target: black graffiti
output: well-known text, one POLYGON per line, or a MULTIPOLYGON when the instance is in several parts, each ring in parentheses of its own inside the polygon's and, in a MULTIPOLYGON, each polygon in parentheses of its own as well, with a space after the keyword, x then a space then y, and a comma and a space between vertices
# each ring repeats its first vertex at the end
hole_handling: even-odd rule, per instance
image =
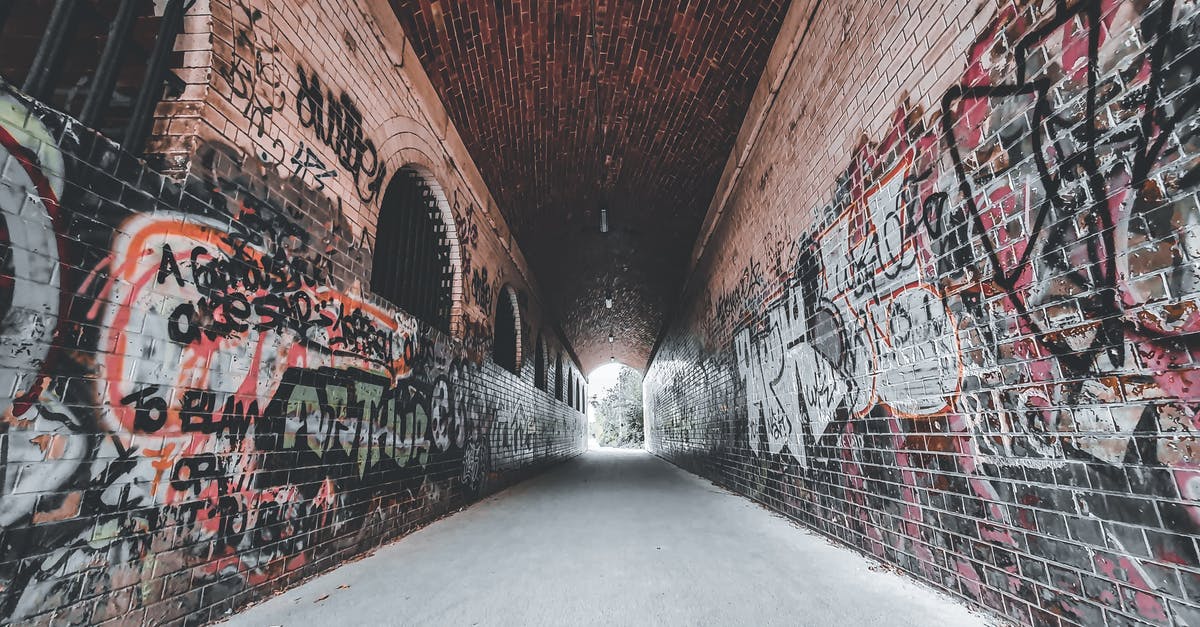
MULTIPOLYGON (((221 67, 218 73, 225 81, 235 99, 245 99, 245 104, 240 110, 259 139, 266 137, 269 120, 284 104, 285 98, 281 83, 282 76, 274 61, 274 55, 278 53, 278 48, 263 34, 260 22, 265 18, 262 12, 239 2, 238 6, 247 26, 239 26, 236 31, 232 57, 226 66, 221 67)), ((271 147, 277 149, 283 146, 278 139, 270 139, 271 147)))
POLYGON ((348 310, 340 300, 315 298, 312 291, 325 279, 324 262, 295 256, 272 240, 262 238, 261 232, 255 236, 260 244, 271 244, 268 255, 253 248, 237 233, 224 237, 233 255, 210 251, 207 247, 198 246, 183 254, 188 259, 181 264, 177 253, 164 243, 156 281, 161 285, 172 279, 177 285, 193 284, 201 296, 193 301, 177 304, 169 314, 167 328, 170 339, 183 344, 228 337, 248 331, 289 330, 306 342, 317 335, 313 331, 330 328, 339 332, 323 348, 340 353, 357 354, 386 364, 393 354, 395 334, 379 325, 359 309, 348 310))
MULTIPOLYGON (((1122 92, 1111 79, 1100 81, 1100 39, 1103 28, 1102 3, 1095 1, 1077 3, 1072 7, 1059 5, 1054 19, 1022 38, 1015 48, 1016 82, 996 85, 951 87, 942 99, 943 131, 964 205, 965 216, 983 252, 993 282, 1003 289, 1024 324, 1035 331, 1040 342, 1076 372, 1087 372, 1096 354, 1103 351, 1117 368, 1126 360, 1121 317, 1110 313, 1123 310, 1118 291, 1116 230, 1109 207, 1108 174, 1098 154, 1105 148, 1120 150, 1128 159, 1133 213, 1149 210, 1151 201, 1140 191, 1152 168, 1166 155, 1166 147, 1181 121, 1195 115, 1200 99, 1200 87, 1184 85, 1179 77, 1200 67, 1200 52, 1191 43, 1196 20, 1180 29, 1173 28, 1174 0, 1168 0, 1142 16, 1141 35, 1152 42, 1148 51, 1129 64, 1123 78, 1130 81, 1144 66, 1149 73, 1146 86, 1117 102, 1122 92), (1006 264, 994 234, 984 222, 984 211, 976 200, 975 183, 983 175, 968 167, 956 131, 963 110, 971 101, 993 99, 1032 101, 1029 123, 1009 132, 1029 136, 1030 149, 1023 142, 1004 141, 1011 163, 1021 163, 1028 149, 1045 195, 1029 227, 1025 251, 1012 263, 1006 264), (1051 243, 1077 240, 1086 242, 1087 266, 1062 268, 1082 288, 1096 293, 1087 306, 1101 313, 1095 340, 1086 352, 1070 346, 1048 332, 1026 304, 1018 280, 1028 271, 1043 240, 1051 243), (1087 25, 1087 83, 1083 93, 1082 119, 1077 120, 1055 110, 1049 80, 1028 78, 1026 59, 1035 53, 1033 49, 1073 20, 1087 25), (1097 123, 1100 108, 1114 105, 1139 113, 1141 119, 1134 132, 1121 134, 1103 133, 1097 123), (1087 232, 1081 237, 1066 229, 1075 227, 1061 216, 1077 216, 1087 232), (1048 152, 1060 160, 1053 164, 1048 160, 1048 152)), ((1181 184, 1200 182, 1200 169, 1194 167, 1182 177, 1181 184)))
POLYGON ((482 309, 487 312, 491 312, 494 305, 494 292, 493 287, 489 279, 489 273, 486 267, 474 269, 471 275, 471 292, 474 302, 482 309))
MULTIPOLYGON (((210 481, 227 482, 228 474, 221 459, 211 452, 192 456, 183 457, 173 467, 170 483, 173 489, 179 492, 196 496, 201 494, 205 482, 210 481)), ((228 484, 222 486, 221 493, 228 493, 228 484)))
POLYGON ((293 176, 303 179, 305 174, 310 174, 319 192, 327 187, 324 179, 337 177, 337 171, 329 168, 319 156, 311 149, 302 142, 291 158, 293 176))
POLYGON ((755 311, 761 311, 766 301, 765 289, 768 283, 762 268, 762 263, 752 258, 730 291, 718 295, 713 305, 714 314, 713 319, 715 324, 731 329, 744 324, 755 311))
POLYGON ((360 370, 324 368, 315 369, 293 368, 285 372, 278 389, 269 404, 261 414, 257 414, 255 404, 226 404, 223 410, 218 411, 215 393, 193 389, 184 394, 189 420, 196 429, 211 433, 236 427, 244 433, 247 425, 254 424, 256 449, 266 451, 287 451, 315 453, 321 457, 340 452, 349 456, 368 456, 367 464, 381 464, 390 459, 400 467, 424 467, 433 456, 460 453, 470 426, 464 409, 456 405, 467 397, 454 392, 459 384, 443 375, 427 379, 410 379, 394 386, 389 378, 360 370), (289 431, 288 424, 301 425, 294 431, 289 431), (285 435, 295 441, 291 445, 285 444, 285 435))
MULTIPOLYGON (((69 433, 68 457, 54 460, 53 486, 35 494, 28 507, 5 494, 2 510, 13 518, 0 533, 9 558, 0 567, 0 615, 19 623, 45 621, 56 609, 75 604, 83 578, 90 596, 134 590, 139 604, 201 615, 213 599, 245 598, 244 591, 270 589, 269 573, 331 562, 477 496, 490 473, 497 397, 492 381, 478 381, 477 357, 437 332, 397 333, 375 317, 376 310, 324 296, 352 283, 353 269, 336 256, 346 252, 346 221, 325 197, 300 189, 241 150, 210 143, 195 160, 199 175, 182 182, 141 173, 139 162, 96 136, 90 135, 15 91, 5 94, 31 110, 22 120, 44 119, 65 159, 62 239, 71 241, 70 263, 61 279, 63 332, 52 349, 61 356, 29 403, 31 422, 14 422, 0 444, 6 455, 13 440, 38 436, 46 426, 69 433), (180 376, 166 351, 127 352, 125 363, 139 362, 139 369, 105 371, 103 362, 122 307, 134 312, 135 324, 119 330, 157 344, 160 332, 183 344, 217 340, 223 357, 264 341, 265 367, 231 373, 212 362, 198 363, 207 376, 180 376), (169 553, 185 587, 214 591, 172 603, 159 602, 181 593, 168 573, 163 586, 136 586, 151 573, 137 564, 169 553), (138 225, 165 226, 157 249, 113 250, 136 237, 138 225), (362 363, 367 371, 317 370, 315 364, 362 363), (249 337, 264 330, 287 330, 287 338, 249 337), (271 353, 279 345, 292 351, 293 362, 271 353), (133 272, 144 301, 130 295, 133 272), (110 384, 120 389, 109 407, 110 384), (354 359, 328 359, 330 352, 354 359)), ((532 411, 529 432, 556 441, 544 451, 559 458, 579 451, 579 438, 537 428, 548 419, 532 411)), ((18 469, 28 477, 40 473, 0 465, 10 487, 18 469)), ((382 316, 406 317, 385 307, 382 316)))
MULTIPOLYGON (((326 479, 333 481, 337 494, 352 495, 346 505, 357 507, 369 500, 370 490, 408 485, 412 490, 421 483, 430 464, 462 463, 469 441, 483 442, 481 427, 470 416, 494 415, 472 391, 470 365, 454 365, 446 375, 414 378, 394 386, 389 378, 359 370, 291 368, 283 374, 278 390, 262 411, 256 400, 223 395, 207 389, 184 389, 180 402, 180 430, 184 433, 216 434, 227 438, 231 450, 249 450, 260 470, 253 481, 255 490, 287 485, 316 486, 326 479)), ((239 493, 252 486, 234 483, 228 456, 206 453, 181 457, 173 464, 169 478, 171 489, 200 499, 187 501, 176 508, 185 522, 194 523, 201 512, 220 521, 221 546, 238 546, 246 532, 255 531, 255 537, 271 537, 270 526, 248 529, 245 524, 249 508, 239 498, 239 493), (205 491, 214 485, 214 495, 205 491)), ((160 388, 152 386, 126 397, 122 402, 136 405, 140 430, 155 431, 165 423, 167 402, 160 388)), ((477 450, 469 473, 463 478, 478 482, 487 469, 477 450)), ((529 436, 520 430, 519 436, 528 442, 529 436)), ((317 495, 305 494, 309 502, 317 495)))
POLYGON ((298 66, 299 87, 296 96, 296 109, 301 125, 314 131, 318 139, 335 152, 339 164, 353 177, 358 194, 364 202, 371 202, 377 198, 383 185, 387 169, 381 161, 375 143, 366 136, 363 126, 363 115, 351 97, 344 92, 336 94, 331 90, 324 90, 317 72, 308 72, 302 66, 298 66))
POLYGON ((460 253, 462 270, 465 276, 470 276, 473 270, 472 261, 475 249, 478 243, 479 230, 474 220, 475 207, 473 203, 468 202, 464 211, 460 205, 456 190, 453 208, 457 239, 460 245, 460 253))
POLYGON ((189 432, 226 435, 231 442, 240 442, 247 434, 250 428, 260 417, 258 400, 253 399, 245 400, 230 395, 217 412, 217 394, 213 391, 191 389, 185 390, 181 398, 180 421, 181 432, 189 432))
POLYGON ((957 205, 947 210, 950 201, 948 193, 939 191, 930 194, 921 201, 919 207, 910 214, 906 230, 906 236, 913 236, 923 231, 931 238, 935 248, 942 252, 937 257, 937 267, 939 274, 948 274, 960 271, 973 265, 974 256, 970 246, 971 225, 962 206, 957 205))
POLYGON ((134 428, 139 431, 152 432, 159 430, 165 425, 168 414, 166 401, 156 395, 160 389, 156 386, 150 386, 120 399, 121 404, 134 406, 135 410, 134 428))

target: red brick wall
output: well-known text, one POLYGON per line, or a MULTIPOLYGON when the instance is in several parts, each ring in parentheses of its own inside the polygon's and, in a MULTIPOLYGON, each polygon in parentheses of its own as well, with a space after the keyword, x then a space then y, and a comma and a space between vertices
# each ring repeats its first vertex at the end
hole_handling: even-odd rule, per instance
POLYGON ((1200 566, 1195 539, 1200 527, 1197 421, 1200 344, 1195 137, 1200 16, 1194 2, 1081 0, 1064 2, 801 3, 792 7, 803 40, 743 168, 731 188, 691 279, 681 314, 670 327, 646 376, 647 430, 652 450, 959 597, 1023 624, 1200 624, 1200 566))
POLYGON ((200 1, 193 7, 179 43, 187 87, 180 98, 161 104, 151 149, 165 176, 94 133, 0 83, 0 205, 5 253, 0 289, 0 620, 25 624, 200 624, 343 562, 551 462, 577 455, 586 446, 583 414, 533 385, 532 349, 539 334, 578 380, 578 365, 543 312, 539 292, 495 207, 394 24, 377 20, 374 7, 365 2, 200 1), (368 291, 380 195, 391 176, 405 166, 417 168, 435 188, 453 244, 453 322, 445 335, 368 291), (490 360, 494 310, 503 285, 514 290, 519 305, 522 366, 514 376, 490 360))

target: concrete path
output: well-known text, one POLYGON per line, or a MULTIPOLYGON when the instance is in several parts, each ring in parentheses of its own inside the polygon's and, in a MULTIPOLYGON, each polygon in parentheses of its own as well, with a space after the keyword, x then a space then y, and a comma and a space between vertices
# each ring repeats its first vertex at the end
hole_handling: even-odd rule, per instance
POLYGON ((378 550, 374 556, 346 565, 231 618, 225 625, 308 627, 383 625, 814 625, 949 626, 986 624, 983 619, 950 600, 899 576, 869 570, 870 562, 851 551, 839 548, 748 501, 641 451, 600 449, 518 485, 378 550))

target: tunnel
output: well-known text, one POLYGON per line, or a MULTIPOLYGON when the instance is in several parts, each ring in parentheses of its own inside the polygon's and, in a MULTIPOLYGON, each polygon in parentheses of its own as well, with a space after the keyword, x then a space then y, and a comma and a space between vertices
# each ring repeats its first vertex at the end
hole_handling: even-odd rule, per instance
POLYGON ((1194 0, 341 0, 0 0, 0 625, 845 625, 1200 626, 1200 150, 1200 4, 1194 0))

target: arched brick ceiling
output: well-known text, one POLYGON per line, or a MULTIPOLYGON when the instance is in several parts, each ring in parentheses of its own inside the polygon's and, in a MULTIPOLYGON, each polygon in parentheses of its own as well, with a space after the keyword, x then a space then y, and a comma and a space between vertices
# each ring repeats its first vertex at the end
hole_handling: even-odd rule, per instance
POLYGON ((544 295, 588 372, 613 357, 633 367, 644 367, 664 321, 675 305, 689 254, 787 8, 788 0, 390 0, 393 8, 545 291, 544 295), (601 203, 608 207, 610 233, 599 233, 601 203), (615 308, 605 309, 605 293, 612 290, 615 308))

